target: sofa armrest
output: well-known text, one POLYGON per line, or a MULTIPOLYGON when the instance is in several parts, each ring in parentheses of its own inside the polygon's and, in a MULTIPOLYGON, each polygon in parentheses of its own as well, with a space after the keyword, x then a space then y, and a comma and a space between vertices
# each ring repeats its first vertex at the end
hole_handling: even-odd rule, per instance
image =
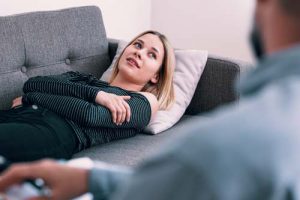
POLYGON ((220 105, 228 103, 239 99, 239 95, 235 91, 235 81, 239 79, 242 72, 249 70, 252 66, 243 62, 239 61, 235 61, 227 59, 209 55, 207 63, 190 104, 187 109, 185 113, 189 115, 194 115, 198 114, 212 110, 220 105))

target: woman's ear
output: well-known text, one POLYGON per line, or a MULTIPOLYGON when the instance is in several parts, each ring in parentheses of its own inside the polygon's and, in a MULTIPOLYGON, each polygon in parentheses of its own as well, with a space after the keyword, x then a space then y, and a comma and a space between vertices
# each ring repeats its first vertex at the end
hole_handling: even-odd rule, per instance
POLYGON ((156 84, 158 82, 159 78, 159 74, 157 72, 150 80, 151 83, 156 84))

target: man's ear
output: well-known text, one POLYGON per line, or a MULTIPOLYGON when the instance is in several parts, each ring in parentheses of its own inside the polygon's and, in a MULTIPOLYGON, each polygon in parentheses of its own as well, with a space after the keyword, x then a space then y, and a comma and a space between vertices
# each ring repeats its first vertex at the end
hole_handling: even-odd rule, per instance
POLYGON ((159 76, 157 72, 150 80, 151 83, 156 84, 158 82, 159 78, 159 76))

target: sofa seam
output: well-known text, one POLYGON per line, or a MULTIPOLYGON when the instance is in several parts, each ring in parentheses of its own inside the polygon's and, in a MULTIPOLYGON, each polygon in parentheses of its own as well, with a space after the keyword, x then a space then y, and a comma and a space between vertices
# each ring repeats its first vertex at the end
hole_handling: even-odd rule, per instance
MULTIPOLYGON (((64 60, 62 61, 61 61, 49 64, 43 65, 39 65, 27 67, 30 69, 35 69, 48 66, 58 64, 65 63, 65 60, 64 60)), ((68 59, 71 61, 83 60, 89 58, 94 57, 96 57, 103 54, 95 54, 97 55, 93 55, 79 58, 75 59, 68 59)), ((11 73, 15 72, 19 72, 19 70, 13 70, 15 71, 10 71, 2 73, 0 73, 0 75, 11 73)))
MULTIPOLYGON (((53 63, 42 65, 31 66, 29 67, 28 65, 28 68, 33 69, 39 68, 52 65, 58 64, 65 63, 65 60, 61 60, 63 61, 60 61, 53 63)), ((74 59, 69 58, 65 58, 68 59, 72 62, 73 61, 82 60, 94 57, 96 57, 104 54, 95 54, 97 55, 92 55, 78 58, 74 59)))
POLYGON ((24 61, 23 66, 26 66, 27 60, 27 53, 25 52, 27 52, 25 43, 25 39, 24 35, 23 30, 21 27, 21 25, 20 27, 16 21, 15 19, 14 22, 14 23, 16 26, 20 31, 22 38, 24 50, 24 61))

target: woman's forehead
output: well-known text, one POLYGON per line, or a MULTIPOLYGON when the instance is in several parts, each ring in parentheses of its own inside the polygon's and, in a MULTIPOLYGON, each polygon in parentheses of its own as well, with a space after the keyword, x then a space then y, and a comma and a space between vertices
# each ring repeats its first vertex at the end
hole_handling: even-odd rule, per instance
POLYGON ((164 51, 163 43, 162 42, 160 38, 156 35, 148 33, 148 34, 143 35, 136 39, 136 40, 141 41, 145 45, 151 48, 153 48, 157 49, 160 53, 164 51))

